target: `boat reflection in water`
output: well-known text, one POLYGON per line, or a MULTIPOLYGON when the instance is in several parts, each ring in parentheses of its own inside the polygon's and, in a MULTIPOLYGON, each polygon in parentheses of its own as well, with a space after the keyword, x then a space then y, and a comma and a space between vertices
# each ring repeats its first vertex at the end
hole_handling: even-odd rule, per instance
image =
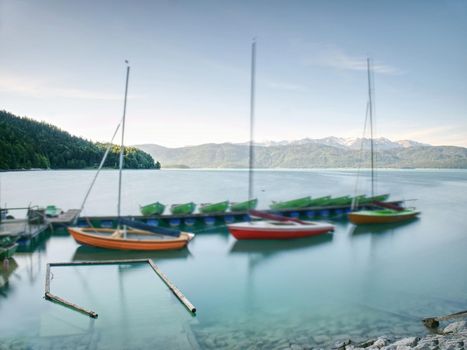
MULTIPOLYGON (((270 277, 267 265, 272 264, 277 259, 285 259, 289 256, 295 256, 297 252, 301 253, 308 256, 312 256, 313 251, 319 250, 324 245, 330 245, 333 239, 333 233, 328 233, 317 236, 290 240, 237 240, 231 247, 229 254, 237 255, 246 263, 245 270, 246 279, 243 283, 243 289, 241 292, 244 298, 242 302, 247 310, 254 310, 265 301, 264 294, 264 286, 259 282, 263 280, 264 273, 270 277)), ((281 298, 281 292, 278 288, 268 294, 270 298, 273 294, 277 298, 281 298)))
POLYGON ((291 240, 237 240, 231 248, 230 253, 258 253, 265 256, 286 252, 292 250, 308 249, 322 244, 331 242, 333 238, 333 233, 328 233, 317 236, 310 237, 291 240))
POLYGON ((352 235, 369 234, 382 234, 386 232, 393 232, 398 229, 407 227, 419 221, 418 216, 413 218, 405 221, 392 223, 380 224, 375 224, 359 225, 357 226, 352 224, 349 229, 352 235))
POLYGON ((9 278, 17 268, 19 266, 14 258, 10 258, 4 262, 1 262, 0 269, 0 295, 6 294, 6 290, 9 286, 8 284, 9 278))
POLYGON ((192 255, 187 248, 179 250, 165 251, 136 251, 114 250, 104 249, 87 246, 79 246, 76 250, 71 261, 95 261, 118 260, 141 259, 163 260, 172 259, 185 259, 192 255))
POLYGON ((230 250, 230 254, 245 254, 248 260, 248 275, 251 277, 252 270, 258 265, 259 265, 271 258, 291 251, 295 251, 313 249, 324 244, 329 243, 333 240, 333 233, 328 233, 317 236, 310 237, 291 240, 236 240, 230 250))

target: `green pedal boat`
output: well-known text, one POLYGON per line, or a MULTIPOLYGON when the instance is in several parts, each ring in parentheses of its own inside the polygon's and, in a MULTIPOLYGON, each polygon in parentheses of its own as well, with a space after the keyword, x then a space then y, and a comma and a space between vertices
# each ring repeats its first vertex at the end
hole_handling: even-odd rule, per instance
POLYGON ((212 203, 206 203, 200 204, 199 211, 204 214, 218 213, 222 213, 226 211, 227 210, 229 205, 229 201, 222 201, 224 202, 212 203))
POLYGON ((379 202, 383 202, 387 200, 388 199, 390 195, 388 194, 383 194, 381 195, 377 195, 369 198, 370 200, 370 202, 375 202, 375 201, 379 202))
POLYGON ((333 206, 350 205, 352 201, 352 197, 348 196, 340 196, 342 197, 331 198, 328 204, 326 205, 333 206))
POLYGON ((301 198, 287 201, 279 202, 273 202, 269 207, 273 210, 283 210, 301 208, 310 207, 311 197, 309 196, 301 198))
POLYGON ((230 210, 233 212, 238 212, 251 210, 256 208, 258 201, 257 199, 252 199, 247 201, 241 202, 232 202, 230 205, 230 210))
POLYGON ((48 205, 45 210, 45 215, 48 217, 58 217, 62 212, 62 210, 54 205, 48 205))
POLYGON ((170 209, 171 213, 174 215, 188 215, 192 214, 195 210, 196 208, 196 204, 192 202, 188 202, 188 203, 177 204, 173 204, 170 209))
POLYGON ((370 197, 366 197, 365 195, 356 196, 355 198, 356 204, 360 205, 373 203, 374 202, 382 202, 386 201, 389 197, 389 194, 381 194, 383 195, 378 195, 370 197))
POLYGON ((5 233, 0 233, 0 248, 3 247, 10 246, 17 242, 19 238, 19 236, 17 235, 5 233))
POLYGON ((18 244, 14 243, 13 244, 6 246, 0 247, 0 261, 4 259, 7 259, 12 257, 16 251, 18 246, 18 244))
POLYGON ((160 215, 164 212, 165 209, 165 205, 159 202, 157 202, 143 206, 140 206, 140 211, 143 216, 160 215))
POLYGON ((309 203, 309 207, 319 207, 329 205, 330 199, 331 201, 331 196, 323 196, 325 197, 312 198, 309 203))

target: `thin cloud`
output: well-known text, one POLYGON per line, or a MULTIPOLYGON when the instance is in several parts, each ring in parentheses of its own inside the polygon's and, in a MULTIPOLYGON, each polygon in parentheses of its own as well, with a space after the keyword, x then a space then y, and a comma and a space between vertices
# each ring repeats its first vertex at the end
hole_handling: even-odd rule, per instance
POLYGON ((45 80, 40 80, 28 79, 13 77, 8 77, 2 76, 0 83, 0 91, 4 92, 30 96, 30 97, 43 98, 59 97, 75 99, 109 100, 115 100, 122 99, 121 94, 117 94, 98 92, 73 88, 52 86, 51 83, 45 80))
POLYGON ((267 87, 273 89, 289 91, 298 92, 306 92, 310 90, 306 87, 307 86, 284 82, 268 81, 265 82, 265 83, 267 87))
POLYGON ((464 126, 460 125, 454 126, 443 126, 426 128, 410 132, 397 135, 398 139, 409 139, 413 140, 415 139, 419 141, 434 145, 454 145, 463 147, 467 146, 467 133, 464 126))
MULTIPOLYGON (((344 70, 363 71, 367 69, 367 58, 364 56, 351 55, 336 47, 329 46, 325 47, 317 47, 307 57, 302 60, 305 65, 310 65, 326 67, 344 70)), ((376 73, 391 75, 399 75, 404 73, 396 67, 376 61, 372 65, 373 71, 376 73)))
POLYGON ((409 139, 416 138, 420 138, 431 137, 439 135, 445 135, 455 129, 453 126, 442 126, 438 127, 433 127, 421 129, 414 131, 402 134, 401 137, 409 139))

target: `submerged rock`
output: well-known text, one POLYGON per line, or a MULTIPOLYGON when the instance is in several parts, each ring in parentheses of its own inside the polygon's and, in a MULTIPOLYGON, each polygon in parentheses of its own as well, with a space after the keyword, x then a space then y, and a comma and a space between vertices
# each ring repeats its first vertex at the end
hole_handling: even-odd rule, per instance
POLYGON ((357 350, 463 350, 467 349, 467 321, 460 321, 458 322, 454 322, 445 327, 443 331, 439 334, 433 334, 427 335, 421 338, 412 336, 392 341, 388 336, 381 336, 376 339, 369 340, 355 344, 348 343, 343 346, 344 342, 340 341, 335 343, 334 349, 357 350))
POLYGON ((330 342, 332 338, 326 335, 315 335, 314 334, 313 339, 317 344, 321 344, 330 342))
POLYGON ((392 344, 393 345, 397 346, 395 347, 402 346, 406 346, 411 347, 416 346, 418 342, 421 339, 418 337, 407 337, 409 338, 404 338, 392 344))
POLYGON ((356 347, 361 348, 366 348, 371 346, 375 343, 377 339, 370 339, 365 341, 364 341, 357 344, 356 347))
POLYGON ((385 346, 390 343, 390 338, 386 337, 387 336, 384 336, 380 337, 372 344, 374 347, 381 348, 385 346))
POLYGON ((450 324, 446 327, 444 328, 443 333, 446 334, 455 333, 459 333, 463 331, 467 331, 467 322, 465 321, 459 321, 450 324))
POLYGON ((346 346, 351 344, 351 340, 349 339, 341 341, 339 341, 335 342, 333 349, 339 349, 339 350, 347 348, 346 347, 346 346))

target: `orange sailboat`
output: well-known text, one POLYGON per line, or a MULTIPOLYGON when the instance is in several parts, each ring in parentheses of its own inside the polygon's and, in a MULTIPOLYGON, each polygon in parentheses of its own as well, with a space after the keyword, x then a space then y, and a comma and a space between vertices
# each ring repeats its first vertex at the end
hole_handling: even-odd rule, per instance
POLYGON ((109 249, 126 250, 138 250, 145 251, 183 249, 194 235, 189 233, 180 233, 179 237, 172 237, 165 235, 157 234, 144 230, 138 230, 132 229, 122 230, 95 228, 71 227, 67 229, 77 242, 83 245, 109 249))
POLYGON ((118 211, 119 222, 117 228, 70 227, 69 226, 68 231, 79 244, 108 249, 131 250, 151 251, 156 250, 171 250, 184 248, 194 236, 194 234, 182 232, 178 230, 153 226, 133 220, 126 219, 121 217, 121 189, 123 164, 124 138, 126 107, 130 67, 127 61, 125 95, 124 101, 123 117, 116 130, 100 164, 98 169, 81 205, 82 210, 100 171, 104 164, 118 130, 122 125, 122 130, 119 165, 118 211))

